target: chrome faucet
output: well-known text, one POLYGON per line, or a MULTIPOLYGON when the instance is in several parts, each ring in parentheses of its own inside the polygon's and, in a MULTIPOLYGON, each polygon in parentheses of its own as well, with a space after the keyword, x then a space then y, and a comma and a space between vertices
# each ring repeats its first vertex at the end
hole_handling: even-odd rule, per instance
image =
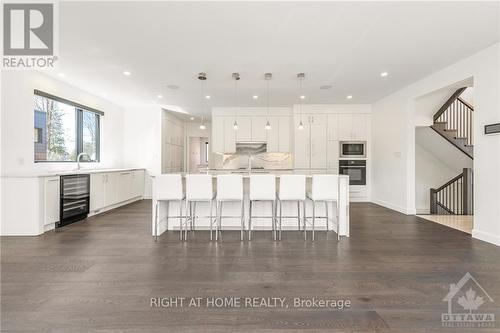
POLYGON ((80 171, 80 161, 82 156, 85 155, 90 159, 90 157, 87 153, 83 152, 82 151, 79 155, 78 153, 77 160, 77 171, 80 171))

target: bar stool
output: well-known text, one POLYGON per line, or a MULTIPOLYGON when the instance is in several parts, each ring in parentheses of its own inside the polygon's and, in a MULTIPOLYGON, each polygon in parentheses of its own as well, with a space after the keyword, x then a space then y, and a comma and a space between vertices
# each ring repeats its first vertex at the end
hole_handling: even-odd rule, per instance
POLYGON ((303 206, 304 217, 303 221, 304 225, 304 236, 306 240, 305 213, 305 204, 306 196, 305 192, 306 184, 306 179, 305 175, 282 175, 280 178, 279 187, 279 191, 278 200, 280 208, 279 223, 279 240, 281 240, 282 226, 282 218, 292 218, 296 216, 282 216, 282 201, 297 202, 297 211, 298 227, 300 231, 300 202, 303 206))
MULTIPOLYGON (((326 230, 329 231, 328 203, 332 203, 332 211, 335 203, 336 224, 337 240, 340 240, 339 231, 339 175, 313 175, 312 180, 312 187, 310 192, 308 192, 307 196, 312 202, 312 241, 314 241, 315 231, 315 219, 320 219, 324 218, 326 221, 326 230), (316 216, 315 214, 316 202, 323 202, 325 205, 325 216, 316 216)), ((306 217, 307 222, 308 218, 306 217)))
POLYGON ((216 240, 218 240, 218 236, 221 229, 221 218, 241 218, 241 240, 243 240, 244 230, 245 229, 244 222, 244 214, 243 179, 242 175, 217 175, 217 214, 218 222, 216 225, 216 240), (241 202, 241 216, 222 216, 224 202, 241 202))
POLYGON ((179 218, 180 224, 180 239, 182 239, 182 212, 184 196, 182 185, 182 179, 180 174, 163 174, 155 177, 154 182, 155 217, 155 242, 158 238, 158 228, 159 208, 161 202, 167 202, 167 207, 166 222, 167 226, 166 230, 168 231, 168 222, 170 218, 179 218), (180 216, 169 216, 169 206, 172 201, 179 201, 180 216))
POLYGON ((272 232, 274 240, 276 240, 276 177, 273 175, 251 175, 250 178, 249 201, 249 216, 248 235, 248 239, 251 240, 252 228, 252 217, 259 218, 271 218, 272 224, 272 232), (252 216, 252 206, 255 201, 266 202, 270 202, 271 206, 272 216, 252 216))
POLYGON ((212 227, 216 220, 213 216, 213 205, 215 197, 213 190, 212 177, 211 175, 203 174, 188 174, 186 177, 186 216, 184 226, 185 224, 185 240, 187 240, 187 232, 188 222, 189 220, 190 230, 194 232, 195 226, 196 218, 209 218, 210 232, 210 240, 212 240, 212 227), (210 216, 196 216, 196 204, 200 202, 206 202, 210 203, 210 216), (189 216, 188 213, 188 208, 189 210, 189 216))

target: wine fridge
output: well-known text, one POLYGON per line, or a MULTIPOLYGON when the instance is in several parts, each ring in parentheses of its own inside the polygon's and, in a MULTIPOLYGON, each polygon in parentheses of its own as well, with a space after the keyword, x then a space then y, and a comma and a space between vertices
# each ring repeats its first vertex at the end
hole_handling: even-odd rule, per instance
POLYGON ((60 220, 56 227, 61 227, 81 220, 86 218, 89 212, 90 196, 90 174, 73 174, 71 175, 65 175, 60 177, 60 220))

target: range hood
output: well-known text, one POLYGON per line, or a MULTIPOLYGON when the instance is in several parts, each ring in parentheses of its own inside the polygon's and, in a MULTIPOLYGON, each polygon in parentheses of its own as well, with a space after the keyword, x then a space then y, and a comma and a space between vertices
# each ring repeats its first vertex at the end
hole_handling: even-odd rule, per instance
POLYGON ((236 142, 236 153, 240 155, 256 155, 260 154, 268 152, 267 151, 267 143, 263 142, 236 142))

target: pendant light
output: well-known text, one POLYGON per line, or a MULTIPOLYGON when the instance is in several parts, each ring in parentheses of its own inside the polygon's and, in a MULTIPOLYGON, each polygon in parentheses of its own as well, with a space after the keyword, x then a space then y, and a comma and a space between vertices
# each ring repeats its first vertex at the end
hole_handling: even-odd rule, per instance
MULTIPOLYGON (((297 75, 298 81, 299 79, 299 84, 300 96, 303 96, 302 91, 302 83, 305 78, 305 73, 298 73, 297 75)), ((299 130, 303 130, 304 126, 302 120, 302 98, 301 98, 299 106, 299 111, 300 121, 298 127, 299 130)))
POLYGON ((266 122, 265 129, 270 131, 271 127, 268 117, 269 119, 269 83, 272 78, 272 73, 267 73, 265 74, 266 86, 267 84, 266 90, 267 88, 266 97, 266 122))
MULTIPOLYGON (((204 111, 203 108, 205 99, 203 98, 204 94, 204 81, 207 80, 207 76, 205 72, 200 72, 198 75, 198 79, 200 80, 201 92, 201 104, 200 104, 202 113, 204 111)), ((202 130, 206 130, 206 126, 204 122, 204 116, 202 116, 199 128, 202 130)))
MULTIPOLYGON (((239 73, 235 73, 232 73, 232 78, 234 79, 235 85, 234 91, 235 97, 235 108, 237 108, 238 102, 238 90, 237 84, 240 79, 240 77, 239 73)), ((238 130, 239 126, 237 121, 236 118, 236 114, 233 126, 234 130, 238 130)))

